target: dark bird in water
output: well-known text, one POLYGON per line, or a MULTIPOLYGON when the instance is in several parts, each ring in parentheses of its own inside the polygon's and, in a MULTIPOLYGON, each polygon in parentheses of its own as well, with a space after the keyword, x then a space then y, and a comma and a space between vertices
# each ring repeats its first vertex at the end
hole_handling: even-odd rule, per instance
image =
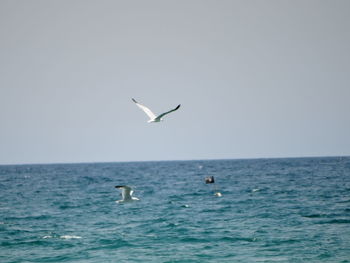
POLYGON ((205 181, 206 184, 215 183, 214 177, 212 176, 208 177, 207 178, 206 176, 205 181))

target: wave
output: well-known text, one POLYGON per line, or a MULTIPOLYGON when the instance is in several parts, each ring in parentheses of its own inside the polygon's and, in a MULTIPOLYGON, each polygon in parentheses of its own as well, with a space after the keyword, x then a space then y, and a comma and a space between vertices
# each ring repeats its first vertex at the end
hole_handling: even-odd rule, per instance
POLYGON ((350 224, 350 219, 332 219, 334 220, 330 220, 317 222, 317 224, 350 224))
POLYGON ((308 218, 335 218, 339 217, 338 218, 343 216, 343 214, 337 213, 331 213, 327 214, 323 213, 315 213, 317 214, 302 215, 303 217, 308 218))

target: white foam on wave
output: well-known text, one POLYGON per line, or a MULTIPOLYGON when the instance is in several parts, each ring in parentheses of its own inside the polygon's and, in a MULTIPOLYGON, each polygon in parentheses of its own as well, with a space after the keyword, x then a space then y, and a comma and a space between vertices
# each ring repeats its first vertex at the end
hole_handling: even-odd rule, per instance
POLYGON ((60 236, 60 238, 65 239, 81 239, 82 237, 81 236, 71 235, 64 235, 60 236))

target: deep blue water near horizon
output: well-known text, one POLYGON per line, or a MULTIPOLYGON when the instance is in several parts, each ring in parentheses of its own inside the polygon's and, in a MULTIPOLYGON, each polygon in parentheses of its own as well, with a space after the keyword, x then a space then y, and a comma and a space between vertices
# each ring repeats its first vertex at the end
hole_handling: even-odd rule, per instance
POLYGON ((205 262, 350 262, 350 157, 324 158, 184 161, 72 164, 32 165, 12 165, 0 166, 0 262, 205 262), (114 201, 120 199, 120 191, 113 187, 124 183, 134 188, 134 194, 140 201, 127 204, 118 204, 114 201), (216 184, 204 184, 205 176, 215 176, 216 184), (215 188, 222 193, 222 197, 213 196, 215 188))

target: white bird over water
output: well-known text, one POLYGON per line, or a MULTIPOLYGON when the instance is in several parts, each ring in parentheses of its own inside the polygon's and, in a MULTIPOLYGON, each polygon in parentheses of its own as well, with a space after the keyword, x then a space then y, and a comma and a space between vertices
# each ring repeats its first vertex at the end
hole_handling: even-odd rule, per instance
POLYGON ((119 200, 115 202, 120 203, 136 201, 141 200, 135 197, 132 197, 133 192, 134 192, 131 187, 127 186, 125 186, 117 185, 119 186, 115 186, 115 188, 122 189, 122 200, 119 200))
POLYGON ((134 99, 132 97, 133 102, 147 114, 150 119, 149 121, 148 119, 148 123, 157 122, 163 121, 163 117, 168 114, 179 109, 180 108, 180 104, 175 108, 171 110, 158 115, 158 116, 153 113, 150 109, 143 105, 139 103, 134 99))

